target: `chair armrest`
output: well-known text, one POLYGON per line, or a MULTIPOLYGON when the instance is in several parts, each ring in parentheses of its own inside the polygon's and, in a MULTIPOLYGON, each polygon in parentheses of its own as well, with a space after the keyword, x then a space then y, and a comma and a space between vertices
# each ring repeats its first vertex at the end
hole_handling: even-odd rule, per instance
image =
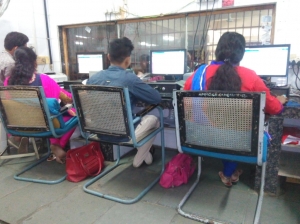
POLYGON ((144 116, 145 115, 154 109, 158 106, 160 105, 158 104, 153 104, 148 106, 134 115, 139 116, 144 116))

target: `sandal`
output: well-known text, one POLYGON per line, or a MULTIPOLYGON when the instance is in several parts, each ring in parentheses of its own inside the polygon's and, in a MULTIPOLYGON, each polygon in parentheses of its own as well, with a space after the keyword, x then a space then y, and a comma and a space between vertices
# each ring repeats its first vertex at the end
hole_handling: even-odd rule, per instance
POLYGON ((52 152, 47 159, 48 163, 49 162, 56 160, 56 157, 52 152))
POLYGON ((153 157, 155 153, 155 147, 153 146, 152 145, 149 151, 150 152, 153 157))
POLYGON ((56 162, 57 162, 61 164, 65 164, 65 158, 62 158, 56 157, 56 162))
POLYGON ((50 146, 51 150, 55 157, 56 162, 63 164, 65 163, 65 159, 66 155, 65 151, 58 145, 53 145, 55 144, 51 145, 50 146))
POLYGON ((226 187, 231 187, 232 185, 231 178, 224 176, 223 172, 221 171, 218 173, 221 179, 221 180, 226 187))
POLYGON ((237 183, 239 181, 239 177, 243 172, 243 170, 239 169, 238 169, 231 175, 231 179, 230 177, 232 183, 237 183))

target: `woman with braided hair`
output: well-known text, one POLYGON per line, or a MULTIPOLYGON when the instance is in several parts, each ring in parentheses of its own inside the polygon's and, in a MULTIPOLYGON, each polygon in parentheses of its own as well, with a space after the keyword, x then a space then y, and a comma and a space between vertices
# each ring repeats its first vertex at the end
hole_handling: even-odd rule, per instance
MULTIPOLYGON (((195 71, 193 75, 188 78, 184 86, 184 90, 212 90, 235 91, 266 92, 266 100, 265 113, 272 114, 277 114, 281 113, 284 104, 288 100, 283 96, 276 96, 271 95, 270 91, 266 86, 261 78, 254 71, 238 65, 244 56, 246 42, 244 36, 235 32, 225 32, 220 38, 215 53, 216 60, 212 61, 210 65, 205 64, 201 66, 195 71)), ((237 169, 237 163, 232 161, 223 160, 223 171, 218 172, 220 177, 225 186, 231 187, 232 183, 236 183, 239 181, 239 177, 242 173, 242 170, 237 169)))
MULTIPOLYGON (((4 82, 4 86, 9 85, 18 85, 37 86, 41 86, 43 87, 46 98, 54 98, 61 101, 66 104, 72 103, 72 95, 68 92, 60 88, 60 86, 51 78, 44 74, 40 74, 36 73, 37 64, 36 62, 37 56, 33 50, 27 47, 18 47, 14 53, 15 65, 12 70, 10 76, 6 78, 4 82)), ((68 142, 75 129, 74 128, 59 138, 50 138, 50 147, 56 161, 60 163, 64 163, 66 154, 64 148, 68 142)), ((66 123, 71 117, 76 115, 72 110, 69 110, 69 115, 63 116, 63 119, 66 123)), ((12 136, 16 140, 18 137, 12 136)))

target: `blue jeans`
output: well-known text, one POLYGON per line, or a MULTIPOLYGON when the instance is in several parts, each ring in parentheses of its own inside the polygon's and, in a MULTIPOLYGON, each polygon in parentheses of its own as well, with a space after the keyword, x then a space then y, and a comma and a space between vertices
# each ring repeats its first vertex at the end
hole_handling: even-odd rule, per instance
POLYGON ((224 176, 228 177, 232 177, 231 176, 235 171, 237 166, 237 162, 235 162, 227 160, 222 160, 223 164, 223 172, 224 176))

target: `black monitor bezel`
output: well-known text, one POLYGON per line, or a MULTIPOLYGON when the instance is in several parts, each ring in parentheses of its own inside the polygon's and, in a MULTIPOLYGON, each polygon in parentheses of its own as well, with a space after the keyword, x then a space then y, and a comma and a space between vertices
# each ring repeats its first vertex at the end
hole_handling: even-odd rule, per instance
POLYGON ((102 71, 104 69, 105 65, 104 66, 104 61, 105 53, 101 51, 99 52, 77 52, 76 55, 76 62, 78 74, 88 75, 90 73, 81 73, 79 72, 79 68, 78 55, 102 55, 102 63, 103 67, 102 71))
POLYGON ((165 49, 159 50, 161 49, 156 49, 150 50, 150 74, 152 75, 156 75, 169 76, 184 75, 186 73, 187 69, 186 66, 187 68, 187 57, 186 59, 187 54, 187 50, 183 48, 179 49, 165 49), (181 73, 175 74, 163 74, 153 73, 152 66, 152 56, 153 52, 169 52, 171 51, 184 51, 184 71, 182 75, 181 73))
MULTIPOLYGON (((277 47, 275 48, 280 47, 288 47, 288 51, 286 65, 286 73, 283 75, 276 75, 272 74, 268 75, 263 75, 257 74, 258 76, 263 77, 273 77, 277 78, 284 77, 288 77, 289 67, 290 53, 290 49, 291 45, 289 44, 273 44, 271 45, 254 45, 246 46, 245 49, 245 53, 247 48, 272 48, 277 47)), ((249 69, 251 69, 250 67, 249 69)))

